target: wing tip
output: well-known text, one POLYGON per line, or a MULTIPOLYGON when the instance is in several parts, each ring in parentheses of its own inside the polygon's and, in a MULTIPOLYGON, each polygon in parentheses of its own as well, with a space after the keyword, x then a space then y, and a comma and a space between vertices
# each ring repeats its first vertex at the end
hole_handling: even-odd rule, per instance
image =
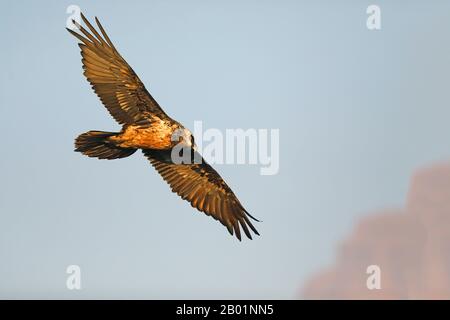
POLYGON ((251 215, 246 209, 242 208, 246 215, 247 215, 252 219, 257 222, 262 222, 262 220, 260 220, 251 215))

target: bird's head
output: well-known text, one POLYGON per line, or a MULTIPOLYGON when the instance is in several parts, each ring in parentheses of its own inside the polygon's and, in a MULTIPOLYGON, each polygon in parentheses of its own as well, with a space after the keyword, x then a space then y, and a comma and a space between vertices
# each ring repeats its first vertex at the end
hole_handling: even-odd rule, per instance
POLYGON ((189 129, 183 127, 174 131, 172 139, 176 144, 180 143, 187 147, 191 148, 195 151, 197 150, 197 146, 196 146, 193 134, 191 133, 189 129))

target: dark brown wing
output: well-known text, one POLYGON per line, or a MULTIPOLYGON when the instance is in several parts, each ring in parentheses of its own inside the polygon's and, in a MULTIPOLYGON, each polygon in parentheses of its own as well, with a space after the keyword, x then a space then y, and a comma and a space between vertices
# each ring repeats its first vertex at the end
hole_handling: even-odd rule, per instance
POLYGON ((91 32, 91 33, 74 21, 75 24, 85 37, 69 29, 66 29, 83 43, 80 44, 84 74, 103 103, 115 120, 121 124, 132 124, 138 122, 145 122, 149 113, 159 116, 161 118, 166 118, 167 116, 146 89, 143 84, 133 70, 115 48, 97 18, 95 19, 102 35, 99 34, 96 30, 82 14, 81 16, 84 22, 91 32))
POLYGON ((240 226, 248 238, 252 239, 249 227, 255 234, 260 235, 249 219, 249 217, 257 221, 246 211, 232 191, 217 172, 208 164, 202 159, 202 163, 184 164, 175 164, 170 161, 170 151, 143 150, 144 154, 162 177, 170 186, 172 190, 184 199, 190 202, 192 206, 221 222, 227 228, 232 236, 234 232, 237 238, 241 240, 240 226))

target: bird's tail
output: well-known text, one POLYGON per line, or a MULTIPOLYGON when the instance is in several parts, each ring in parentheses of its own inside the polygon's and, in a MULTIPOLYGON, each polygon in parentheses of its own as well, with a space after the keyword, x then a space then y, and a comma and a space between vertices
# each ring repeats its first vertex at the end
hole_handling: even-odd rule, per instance
POLYGON ((95 157, 101 159, 115 159, 127 157, 133 154, 137 149, 131 148, 123 148, 118 146, 112 141, 109 138, 119 133, 96 131, 89 131, 78 136, 75 141, 75 151, 80 152, 90 157, 95 157))

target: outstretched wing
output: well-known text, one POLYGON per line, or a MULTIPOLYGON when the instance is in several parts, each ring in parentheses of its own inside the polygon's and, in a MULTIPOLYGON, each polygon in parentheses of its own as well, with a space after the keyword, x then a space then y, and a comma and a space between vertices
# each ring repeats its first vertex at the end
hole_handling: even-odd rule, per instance
POLYGON ((84 74, 94 90, 110 113, 119 124, 131 124, 144 121, 145 122, 149 114, 154 114, 161 118, 166 118, 167 116, 158 104, 149 93, 133 70, 118 52, 107 35, 97 18, 95 19, 102 35, 100 35, 97 31, 82 14, 80 15, 90 32, 74 21, 73 21, 84 36, 81 35, 69 29, 66 29, 81 41, 79 44, 81 51, 84 74))
POLYGON ((241 240, 240 226, 248 238, 252 239, 249 227, 255 234, 260 235, 250 221, 249 217, 258 221, 247 212, 241 204, 233 192, 214 169, 202 159, 202 163, 184 164, 175 164, 170 161, 170 151, 143 150, 144 154, 150 161, 153 166, 163 178, 170 186, 172 190, 184 199, 190 202, 192 206, 221 222, 227 228, 232 236, 234 232, 239 240, 241 240))

